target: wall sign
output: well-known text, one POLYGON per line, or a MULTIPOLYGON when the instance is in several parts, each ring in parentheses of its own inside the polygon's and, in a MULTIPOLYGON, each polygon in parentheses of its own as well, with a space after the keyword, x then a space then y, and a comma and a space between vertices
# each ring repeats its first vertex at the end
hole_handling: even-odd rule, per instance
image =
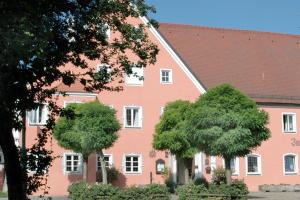
POLYGON ((297 138, 292 138, 291 141, 291 145, 294 146, 300 146, 300 140, 295 139, 297 138))

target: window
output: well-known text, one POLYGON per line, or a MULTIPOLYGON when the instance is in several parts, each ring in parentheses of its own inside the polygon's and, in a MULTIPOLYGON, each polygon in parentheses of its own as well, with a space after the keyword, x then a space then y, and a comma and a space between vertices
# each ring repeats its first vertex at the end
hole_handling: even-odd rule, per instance
POLYGON ((287 174, 293 174, 298 173, 298 159, 296 155, 294 154, 287 154, 285 155, 284 156, 284 173, 287 174))
POLYGON ((99 81, 100 80, 104 82, 110 82, 112 79, 112 71, 113 71, 110 65, 104 64, 100 64, 98 65, 97 66, 96 71, 99 75, 98 79, 99 77, 99 81))
POLYGON ((164 112, 165 107, 160 107, 160 116, 162 116, 164 112))
POLYGON ((172 82, 172 70, 170 69, 161 69, 160 72, 160 82, 163 84, 171 84, 172 82))
POLYGON ((32 125, 42 125, 46 124, 46 123, 48 116, 48 110, 46 105, 44 104, 40 104, 36 109, 32 110, 28 113, 29 124, 32 125))
MULTIPOLYGON (((104 159, 106 167, 109 168, 112 166, 112 155, 104 155, 104 159)), ((101 166, 100 157, 97 153, 97 170, 101 170, 101 166)))
POLYGON ((287 133, 291 133, 296 132, 296 114, 294 113, 284 113, 283 116, 283 132, 287 133))
POLYGON ((239 175, 239 158, 233 158, 235 159, 231 159, 230 162, 230 166, 232 173, 232 175, 239 175))
POLYGON ((70 104, 74 104, 81 103, 83 102, 75 100, 71 100, 69 101, 64 101, 64 108, 65 108, 70 104))
POLYGON ((261 156, 259 155, 248 155, 246 158, 246 171, 248 175, 257 175, 261 174, 261 156))
POLYGON ((81 173, 81 161, 82 163, 81 155, 76 153, 66 153, 64 156, 64 171, 67 173, 81 173))
POLYGON ((142 109, 141 107, 137 107, 133 106, 134 107, 125 107, 124 111, 125 117, 125 123, 124 121, 125 127, 130 127, 137 128, 142 127, 142 109))
POLYGON ((124 168, 124 172, 127 173, 141 173, 141 156, 139 155, 125 155, 124 168))
POLYGON ((210 166, 212 171, 216 169, 217 165, 217 157, 215 156, 210 156, 210 166))
POLYGON ((128 85, 139 86, 143 85, 144 79, 143 81, 144 77, 144 70, 143 68, 133 67, 132 68, 132 74, 128 75, 126 73, 125 79, 125 83, 128 85))

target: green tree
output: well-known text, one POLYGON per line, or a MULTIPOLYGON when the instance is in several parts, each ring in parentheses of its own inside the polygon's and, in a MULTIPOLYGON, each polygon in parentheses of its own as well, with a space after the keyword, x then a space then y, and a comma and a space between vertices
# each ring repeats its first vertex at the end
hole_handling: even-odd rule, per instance
MULTIPOLYGON (((11 0, 0 2, 0 42, 1 46, 0 63, 0 145, 4 154, 6 175, 7 175, 8 195, 10 199, 25 199, 26 195, 36 191, 41 185, 41 179, 24 175, 26 164, 20 165, 19 152, 14 143, 12 132, 13 128, 20 129, 25 126, 25 112, 37 107, 39 103, 48 102, 50 114, 47 124, 38 135, 37 142, 28 151, 35 154, 40 161, 49 165, 51 151, 45 147, 55 121, 55 116, 59 114, 59 110, 51 96, 56 93, 56 88, 52 87, 54 82, 60 81, 67 85, 71 85, 77 80, 81 82, 86 90, 117 90, 121 89, 118 85, 114 88, 106 84, 112 80, 123 75, 132 73, 132 66, 144 67, 155 62, 158 51, 157 46, 150 41, 145 29, 147 25, 141 24, 137 26, 127 21, 128 17, 137 19, 141 16, 147 16, 148 11, 153 11, 153 8, 147 5, 144 0, 61 0, 57 1, 41 0, 11 0), (111 72, 109 76, 104 72, 94 73, 94 66, 89 66, 87 60, 98 60, 111 66, 111 72), (81 75, 61 67, 68 63, 80 69, 81 75), (108 29, 120 37, 108 40, 106 33, 108 29), (133 59, 128 57, 129 54, 135 55, 133 59)), ((45 177, 42 173, 38 173, 39 178, 45 177)))
POLYGON ((162 116, 159 123, 156 125, 154 138, 153 141, 153 147, 158 150, 169 150, 172 154, 176 155, 177 160, 183 162, 184 169, 183 174, 185 180, 187 178, 187 173, 188 162, 189 158, 193 157, 197 150, 196 148, 191 146, 189 140, 188 135, 185 129, 186 120, 191 112, 191 103, 187 101, 177 100, 177 101, 169 103, 165 108, 162 116))
POLYGON ((252 149, 261 145, 262 141, 267 140, 270 136, 270 131, 266 126, 268 122, 268 114, 264 111, 258 108, 255 102, 239 91, 228 84, 225 84, 209 90, 207 93, 199 97, 193 108, 193 113, 191 114, 186 127, 189 133, 191 143, 200 150, 209 155, 219 156, 223 157, 225 161, 226 177, 227 184, 231 184, 231 179, 230 160, 236 157, 241 157, 250 153, 252 149))
POLYGON ((116 133, 120 128, 120 125, 118 121, 115 116, 115 110, 109 107, 102 104, 97 100, 92 102, 79 104, 71 104, 62 112, 62 116, 58 119, 53 131, 54 136, 60 146, 64 147, 64 148, 73 150, 74 152, 81 153, 83 157, 84 166, 83 169, 83 178, 86 182, 87 172, 88 158, 90 154, 95 152, 99 153, 100 158, 103 181, 104 184, 107 184, 107 174, 106 167, 104 159, 103 149, 111 147, 118 137, 116 133))

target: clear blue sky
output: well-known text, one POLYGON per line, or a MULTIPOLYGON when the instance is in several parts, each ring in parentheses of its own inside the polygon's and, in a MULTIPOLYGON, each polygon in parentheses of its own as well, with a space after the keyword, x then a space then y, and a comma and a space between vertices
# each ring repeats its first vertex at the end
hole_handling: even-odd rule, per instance
POLYGON ((231 28, 236 29, 252 30, 283 33, 296 34, 300 34, 300 0, 146 0, 147 4, 156 6, 157 13, 150 16, 160 22, 165 22, 187 24, 199 25, 213 27, 231 28))

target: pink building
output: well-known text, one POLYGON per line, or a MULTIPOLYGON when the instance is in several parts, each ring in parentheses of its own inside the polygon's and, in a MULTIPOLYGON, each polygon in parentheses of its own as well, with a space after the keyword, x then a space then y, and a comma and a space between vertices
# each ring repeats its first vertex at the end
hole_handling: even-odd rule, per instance
MULTIPOLYGON (((296 127, 300 122, 300 74, 300 36, 295 36, 271 33, 207 28, 184 25, 161 24, 159 31, 153 28, 147 30, 152 41, 156 43, 160 50, 156 64, 142 69, 135 69, 137 73, 144 76, 144 81, 132 76, 125 76, 124 90, 120 92, 113 92, 89 93, 83 91, 79 85, 75 85, 70 88, 63 85, 59 86, 60 90, 67 91, 69 95, 65 97, 59 95, 58 104, 62 107, 71 102, 83 102, 92 101, 97 97, 101 102, 112 107, 117 110, 117 116, 122 126, 119 132, 119 138, 112 148, 105 150, 107 164, 115 166, 122 174, 117 183, 122 186, 136 184, 163 183, 162 175, 157 173, 156 161, 163 160, 165 167, 170 168, 176 181, 178 169, 176 159, 167 152, 160 152, 152 149, 152 139, 154 130, 165 105, 169 102, 179 99, 194 101, 208 89, 222 83, 230 83, 254 99, 260 107, 269 113, 272 138, 245 158, 237 158, 231 162, 234 170, 234 177, 245 180, 251 190, 256 191, 261 184, 278 184, 282 183, 293 184, 300 183, 298 154, 300 154, 300 137, 296 127)), ((48 180, 51 195, 66 195, 69 183, 82 179, 82 160, 81 155, 60 147, 53 141, 54 156, 61 156, 53 162, 48 180)), ((196 177, 203 175, 209 179, 211 175, 208 170, 224 164, 221 159, 197 153, 194 160, 194 173, 196 177)), ((47 112, 46 106, 42 106, 28 115, 27 140, 29 144, 34 141, 35 136, 40 127, 45 123, 47 112)), ((89 167, 88 180, 93 183, 96 179, 96 171, 99 166, 96 154, 89 157, 89 167)), ((90 64, 96 68, 104 64, 93 60, 90 64)), ((146 23, 148 19, 140 18, 142 23, 146 23)))

